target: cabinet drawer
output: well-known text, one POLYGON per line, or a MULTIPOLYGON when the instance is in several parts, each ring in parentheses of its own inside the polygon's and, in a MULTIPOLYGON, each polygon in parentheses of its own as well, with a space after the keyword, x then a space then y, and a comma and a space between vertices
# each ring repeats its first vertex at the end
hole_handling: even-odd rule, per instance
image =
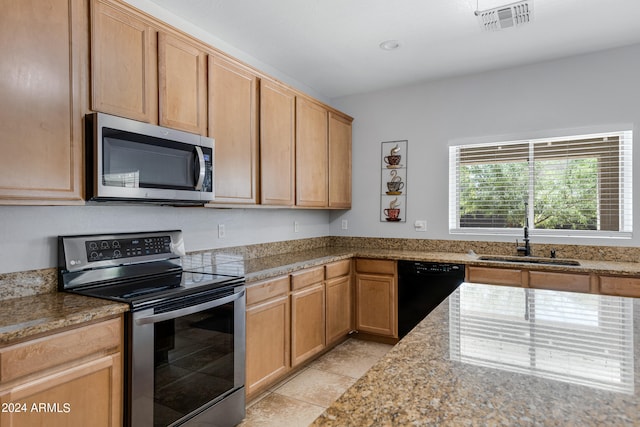
POLYGON ((640 278, 627 277, 600 276, 600 293, 603 294, 619 296, 640 297, 640 278))
POLYGON ((247 286, 246 291, 246 302, 247 306, 261 302, 274 297, 287 294, 289 290, 289 285, 290 281, 288 276, 277 278, 247 286))
POLYGON ((122 332, 121 319, 117 318, 71 330, 17 344, 0 349, 0 382, 6 382, 30 374, 80 359, 84 357, 96 354, 108 354, 120 351, 122 332))
POLYGON ((387 274, 392 275, 396 272, 395 268, 396 262, 389 260, 367 259, 356 259, 356 271, 361 272, 379 274, 387 274))
POLYGON ((325 278, 328 279, 347 275, 350 273, 351 259, 346 259, 348 260, 343 260, 330 263, 325 266, 325 278))
POLYGON ((319 266, 321 267, 316 267, 297 272, 291 274, 291 289, 294 290, 300 289, 313 284, 324 281, 324 266, 319 266))
POLYGON ((521 286, 522 278, 522 270, 518 269, 492 268, 469 266, 471 267, 467 267, 467 274, 466 281, 468 282, 486 284, 502 285, 517 286, 521 286))
POLYGON ((534 288, 589 293, 590 289, 590 276, 587 274, 579 274, 559 273, 536 271, 529 271, 529 287, 534 288))

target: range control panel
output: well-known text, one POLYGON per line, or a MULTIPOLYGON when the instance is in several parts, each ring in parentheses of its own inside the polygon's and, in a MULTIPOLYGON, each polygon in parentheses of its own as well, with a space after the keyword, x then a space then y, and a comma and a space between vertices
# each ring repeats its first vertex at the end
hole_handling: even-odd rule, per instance
POLYGON ((178 259, 185 254, 182 232, 178 230, 135 233, 119 233, 84 235, 66 236, 58 236, 58 266, 61 271, 76 272, 84 270, 90 270, 132 264, 136 264, 169 259, 178 259))
POLYGON ((172 253, 171 244, 171 238, 169 235, 161 236, 134 238, 111 239, 105 240, 90 240, 85 242, 87 262, 93 262, 123 258, 127 258, 160 254, 168 254, 172 253))

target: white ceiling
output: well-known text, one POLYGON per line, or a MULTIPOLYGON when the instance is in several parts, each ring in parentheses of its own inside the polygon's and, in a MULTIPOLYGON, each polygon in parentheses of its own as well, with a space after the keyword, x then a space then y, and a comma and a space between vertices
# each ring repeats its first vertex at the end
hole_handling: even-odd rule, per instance
POLYGON ((533 0, 534 19, 530 24, 497 32, 482 32, 474 13, 477 1, 480 11, 508 4, 511 0, 190 0, 150 0, 158 5, 183 18, 229 44, 330 98, 445 77, 508 67, 611 48, 640 42, 640 0, 533 0), (399 40, 400 48, 392 52, 379 49, 379 43, 389 39, 399 40))

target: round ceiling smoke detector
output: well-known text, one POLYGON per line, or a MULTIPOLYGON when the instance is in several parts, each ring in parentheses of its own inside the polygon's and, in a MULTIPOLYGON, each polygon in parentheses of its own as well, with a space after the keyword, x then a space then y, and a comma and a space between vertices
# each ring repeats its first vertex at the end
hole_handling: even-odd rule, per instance
POLYGON ((397 49, 401 46, 398 40, 388 40, 383 42, 378 46, 382 49, 389 51, 397 49))

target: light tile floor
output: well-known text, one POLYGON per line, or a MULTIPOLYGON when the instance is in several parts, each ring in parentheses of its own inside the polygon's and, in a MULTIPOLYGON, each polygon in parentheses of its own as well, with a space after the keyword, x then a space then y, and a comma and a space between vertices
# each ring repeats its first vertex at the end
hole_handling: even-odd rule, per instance
POLYGON ((249 403, 245 419, 239 427, 283 427, 306 427, 351 386, 359 378, 390 350, 393 346, 351 338, 311 363, 307 367, 277 384, 249 403))

